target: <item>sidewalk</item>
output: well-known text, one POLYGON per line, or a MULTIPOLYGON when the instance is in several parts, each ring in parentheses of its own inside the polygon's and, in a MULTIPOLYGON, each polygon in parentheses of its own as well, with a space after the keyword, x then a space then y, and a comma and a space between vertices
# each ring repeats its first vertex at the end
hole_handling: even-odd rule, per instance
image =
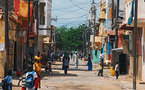
MULTIPOLYGON (((110 68, 105 67, 104 72, 104 79, 113 80, 120 86, 122 87, 122 89, 128 90, 132 90, 133 84, 133 79, 130 75, 129 77, 129 74, 125 75, 119 75, 119 79, 118 80, 114 77, 116 76, 111 76, 111 73, 110 68)), ((137 79, 136 84, 137 90, 145 90, 145 84, 139 84, 139 82, 137 79)), ((97 69, 98 65, 99 64, 93 64, 93 68, 94 70, 97 69)), ((96 74, 98 73, 97 71, 96 74)))

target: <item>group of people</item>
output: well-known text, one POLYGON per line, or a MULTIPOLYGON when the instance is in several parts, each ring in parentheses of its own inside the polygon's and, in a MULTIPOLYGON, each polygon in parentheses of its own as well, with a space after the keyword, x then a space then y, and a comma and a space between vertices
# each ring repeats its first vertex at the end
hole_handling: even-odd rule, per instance
MULTIPOLYGON (((45 66, 45 70, 46 72, 48 68, 50 73, 51 71, 52 73, 51 63, 49 62, 48 64, 48 58, 49 58, 45 52, 42 52, 41 56, 39 52, 38 51, 38 55, 34 57, 34 62, 35 60, 34 67, 35 65, 35 70, 32 69, 34 68, 28 68, 28 70, 26 74, 26 78, 25 85, 27 89, 28 90, 36 90, 41 87, 40 79, 41 71, 41 66, 43 62, 45 66)), ((5 90, 11 90, 12 88, 12 71, 9 71, 7 76, 6 76, 2 82, 3 88, 5 90)), ((63 62, 62 65, 62 69, 63 69, 65 74, 67 74, 67 71, 69 67, 70 58, 68 53, 66 52, 64 52, 62 62, 63 62)), ((99 57, 100 58, 99 69, 98 76, 101 76, 99 75, 103 76, 104 60, 104 55, 101 51, 101 53, 99 57)), ((71 59, 73 59, 75 67, 76 68, 78 68, 79 60, 79 56, 76 51, 74 54, 71 54, 71 59)), ((88 61, 87 65, 88 67, 88 71, 91 71, 93 66, 92 63, 91 56, 89 53, 88 57, 88 61)), ((118 75, 119 71, 119 64, 117 63, 115 67, 115 71, 116 79, 118 79, 119 73, 118 75)), ((51 55, 52 57, 54 53, 51 53, 51 55)))

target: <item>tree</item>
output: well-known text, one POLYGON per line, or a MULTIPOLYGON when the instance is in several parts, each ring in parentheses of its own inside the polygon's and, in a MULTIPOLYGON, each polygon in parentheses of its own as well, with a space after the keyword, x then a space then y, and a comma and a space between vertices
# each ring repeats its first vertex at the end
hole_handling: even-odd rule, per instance
POLYGON ((56 47, 61 50, 69 51, 74 50, 82 50, 83 46, 83 33, 85 29, 86 25, 81 25, 75 28, 73 27, 67 28, 66 26, 62 26, 56 30, 56 47))

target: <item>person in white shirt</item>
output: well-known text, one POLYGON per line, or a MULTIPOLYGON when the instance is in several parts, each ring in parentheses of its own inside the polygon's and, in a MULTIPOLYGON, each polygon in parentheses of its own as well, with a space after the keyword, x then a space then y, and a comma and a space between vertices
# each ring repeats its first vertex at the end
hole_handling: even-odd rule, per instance
POLYGON ((119 73, 119 65, 117 61, 115 68, 115 73, 116 79, 118 79, 119 73))
POLYGON ((101 50, 101 54, 99 55, 100 61, 101 65, 100 63, 101 67, 101 73, 100 71, 101 75, 102 76, 103 76, 103 72, 104 62, 104 57, 103 50, 101 50))
POLYGON ((78 68, 79 59, 77 53, 75 53, 74 56, 75 68, 78 68))

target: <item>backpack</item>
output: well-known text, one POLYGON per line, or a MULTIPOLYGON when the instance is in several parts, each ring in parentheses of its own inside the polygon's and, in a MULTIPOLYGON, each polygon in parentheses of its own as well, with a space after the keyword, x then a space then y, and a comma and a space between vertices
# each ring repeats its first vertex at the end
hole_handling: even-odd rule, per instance
POLYGON ((64 66, 69 66, 69 62, 68 58, 65 58, 64 61, 64 66))
POLYGON ((34 70, 32 73, 28 72, 28 76, 26 78, 26 87, 29 88, 33 88, 35 84, 34 77, 33 78, 34 70))
POLYGON ((8 86, 7 79, 3 79, 2 82, 2 89, 4 90, 8 90, 8 86))

